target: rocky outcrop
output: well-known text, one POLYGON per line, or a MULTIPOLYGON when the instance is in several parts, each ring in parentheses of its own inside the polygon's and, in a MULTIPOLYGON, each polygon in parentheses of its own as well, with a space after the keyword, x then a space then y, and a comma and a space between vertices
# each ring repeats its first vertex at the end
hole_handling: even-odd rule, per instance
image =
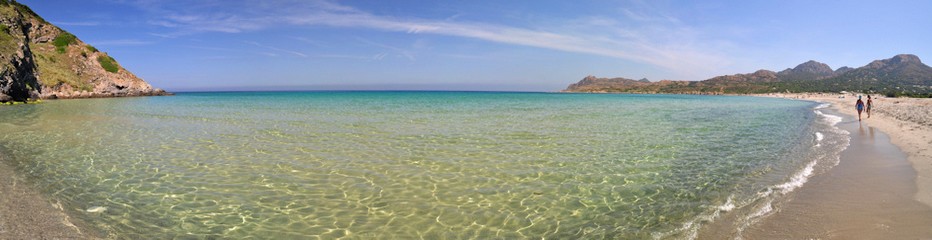
POLYGON ((910 54, 900 54, 888 59, 878 60, 873 61, 867 65, 861 68, 876 70, 895 70, 901 68, 913 67, 922 68, 918 66, 925 66, 917 56, 910 54))
POLYGON ((777 73, 767 70, 759 70, 755 72, 750 74, 740 74, 720 76, 707 80, 710 83, 725 83, 732 82, 730 83, 743 82, 772 82, 778 80, 777 73))
POLYGON ((153 87, 121 66, 110 56, 85 43, 73 35, 51 24, 36 14, 26 6, 9 0, 0 0, 0 76, 0 102, 17 101, 26 101, 30 99, 49 98, 76 98, 168 95, 165 91, 153 87))
POLYGON ((846 67, 848 66, 844 66, 839 68, 834 71, 834 75, 838 75, 843 74, 849 71, 854 70, 854 68, 846 67))
POLYGON ((0 15, 0 49, 0 66, 2 66, 2 70, 0 70, 0 102, 15 101, 38 97, 40 86, 37 79, 36 68, 29 42, 29 37, 27 33, 29 26, 29 22, 25 21, 22 15, 17 12, 12 12, 12 14, 6 14, 0 15))
POLYGON ((901 54, 888 59, 876 60, 865 66, 854 69, 845 66, 834 71, 826 64, 814 61, 809 61, 776 73, 768 70, 761 70, 748 74, 737 74, 720 76, 701 81, 678 81, 664 80, 656 82, 643 82, 622 78, 596 78, 591 76, 571 85, 564 92, 619 92, 642 93, 695 93, 704 94, 737 93, 800 92, 827 92, 850 91, 883 93, 887 95, 925 96, 932 97, 932 68, 922 63, 917 56, 909 54, 901 54))
POLYGON ((834 72, 830 66, 826 64, 812 60, 811 60, 804 63, 800 64, 793 68, 784 70, 777 73, 782 79, 805 80, 814 80, 832 76, 834 72))
POLYGON ((626 89, 632 87, 641 86, 649 83, 623 78, 600 78, 590 75, 576 83, 568 86, 567 91, 578 91, 593 92, 617 90, 626 89))

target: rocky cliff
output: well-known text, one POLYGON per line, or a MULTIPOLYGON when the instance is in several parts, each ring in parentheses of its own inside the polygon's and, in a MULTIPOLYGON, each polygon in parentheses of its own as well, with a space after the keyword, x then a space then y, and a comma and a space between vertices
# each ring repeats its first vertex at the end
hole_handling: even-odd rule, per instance
POLYGON ((29 99, 39 99, 135 96, 166 95, 165 91, 153 87, 124 68, 109 55, 82 41, 75 36, 47 22, 26 6, 11 0, 0 0, 0 102, 17 101, 25 101, 29 99))

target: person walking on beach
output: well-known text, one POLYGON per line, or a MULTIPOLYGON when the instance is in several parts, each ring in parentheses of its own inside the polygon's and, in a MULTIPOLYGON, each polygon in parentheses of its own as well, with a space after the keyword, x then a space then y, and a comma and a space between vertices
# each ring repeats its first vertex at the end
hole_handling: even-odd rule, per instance
POLYGON ((867 95, 866 109, 865 109, 869 119, 871 117, 872 99, 870 95, 867 95))
POLYGON ((864 108, 864 103, 861 99, 861 96, 858 96, 858 100, 856 102, 856 107, 858 114, 859 121, 861 121, 861 114, 864 108))

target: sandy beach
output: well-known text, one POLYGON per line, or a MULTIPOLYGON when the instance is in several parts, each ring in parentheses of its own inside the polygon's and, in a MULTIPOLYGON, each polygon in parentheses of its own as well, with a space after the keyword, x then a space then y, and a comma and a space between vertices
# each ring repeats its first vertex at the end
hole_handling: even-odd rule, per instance
MULTIPOLYGON (((927 205, 932 206, 932 99, 906 98, 889 98, 878 95, 871 95, 874 99, 874 105, 870 119, 865 112, 862 116, 862 124, 866 127, 871 127, 890 135, 890 141, 906 154, 908 159, 917 173, 916 182, 919 191, 914 195, 915 199, 927 205)), ((803 99, 831 103, 834 110, 856 118, 857 113, 854 107, 857 95, 847 94, 800 93, 802 94, 782 94, 760 95, 761 96, 778 97, 794 99, 803 99)), ((866 102, 866 95, 861 99, 866 102)))
POLYGON ((919 239, 932 238, 932 208, 930 202, 932 195, 932 142, 931 113, 932 99, 886 98, 874 99, 874 111, 869 119, 865 113, 859 122, 854 107, 857 95, 825 94, 781 94, 766 96, 810 100, 831 103, 834 114, 842 115, 845 119, 837 126, 851 133, 851 145, 842 153, 839 165, 824 174, 813 176, 806 185, 794 193, 787 202, 780 203, 773 214, 746 231, 742 236, 747 239, 919 239))

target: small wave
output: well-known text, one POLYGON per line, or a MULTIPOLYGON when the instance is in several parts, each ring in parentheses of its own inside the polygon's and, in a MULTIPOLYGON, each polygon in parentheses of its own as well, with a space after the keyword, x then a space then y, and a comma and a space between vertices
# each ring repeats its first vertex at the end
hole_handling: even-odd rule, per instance
POLYGON ((765 203, 762 207, 752 214, 748 216, 748 219, 757 219, 768 214, 773 211, 772 202, 771 200, 770 202, 765 203))
POLYGON ((764 201, 758 204, 754 204, 753 210, 743 218, 742 224, 738 227, 736 239, 743 239, 742 235, 745 229, 755 224, 770 214, 774 211, 774 202, 779 196, 786 195, 801 187, 814 175, 818 166, 824 166, 830 168, 836 166, 840 160, 840 153, 849 146, 849 142, 847 138, 848 132, 841 129, 836 125, 843 120, 840 116, 825 113, 818 109, 828 108, 831 104, 821 104, 813 110, 820 118, 822 122, 828 125, 825 134, 821 131, 814 131, 816 142, 815 147, 821 147, 826 137, 826 133, 831 136, 840 135, 839 140, 833 137, 826 141, 830 146, 827 151, 820 154, 802 168, 796 172, 785 182, 769 187, 758 193, 757 197, 750 201, 764 201))
POLYGON ((719 210, 723 212, 727 212, 732 210, 736 207, 733 201, 733 195, 727 199, 726 203, 718 207, 719 210))
POLYGON ((815 134, 816 138, 816 143, 815 147, 820 147, 821 145, 822 140, 824 139, 824 135, 820 132, 816 132, 815 134))
POLYGON ((814 111, 817 115, 822 116, 824 120, 832 126, 836 125, 842 121, 842 117, 835 115, 830 114, 826 114, 819 110, 814 110, 814 111))
POLYGON ((694 239, 698 238, 699 230, 703 223, 712 222, 724 213, 734 210, 736 207, 734 200, 735 195, 730 195, 724 204, 714 207, 715 211, 709 214, 698 216, 691 221, 684 223, 681 227, 668 232, 651 234, 654 239, 666 239, 677 234, 684 234, 683 239, 694 239))
POLYGON ((827 103, 823 103, 815 107, 815 109, 822 109, 827 108, 831 106, 831 104, 827 103))
POLYGON ((813 174, 817 161, 811 161, 804 169, 797 173, 788 181, 782 184, 775 186, 782 194, 786 194, 792 191, 806 183, 811 175, 813 174))

